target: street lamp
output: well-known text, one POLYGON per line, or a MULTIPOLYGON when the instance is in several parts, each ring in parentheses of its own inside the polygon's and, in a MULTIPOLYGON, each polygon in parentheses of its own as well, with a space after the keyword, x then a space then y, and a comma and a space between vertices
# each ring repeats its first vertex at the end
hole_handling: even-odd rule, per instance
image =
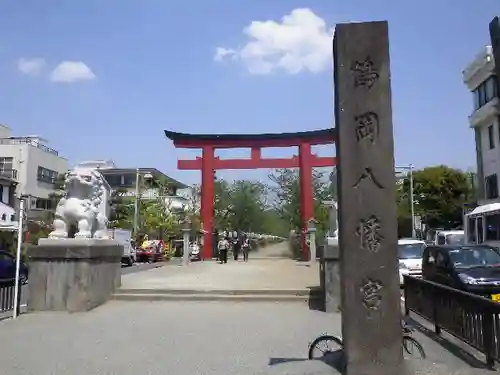
POLYGON ((416 238, 415 214, 414 209, 414 190, 413 171, 414 167, 413 164, 410 164, 406 166, 396 166, 396 169, 401 169, 410 171, 409 172, 410 196, 410 208, 411 212, 412 232, 412 238, 416 238))
POLYGON ((16 255, 15 278, 14 300, 13 319, 17 318, 19 314, 19 309, 20 277, 20 271, 21 255, 23 236, 24 223, 23 222, 25 214, 25 200, 27 196, 21 194, 20 201, 20 205, 18 223, 17 242, 16 255))
POLYGON ((187 265, 189 262, 189 240, 191 228, 191 223, 189 219, 185 218, 183 222, 182 221, 183 242, 183 265, 187 265))

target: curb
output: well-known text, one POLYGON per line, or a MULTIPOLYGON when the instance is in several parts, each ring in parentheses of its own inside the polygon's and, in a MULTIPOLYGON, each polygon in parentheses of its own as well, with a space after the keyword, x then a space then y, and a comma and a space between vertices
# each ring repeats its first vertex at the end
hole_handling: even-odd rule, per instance
POLYGON ((307 289, 293 289, 283 290, 269 289, 247 290, 228 289, 224 290, 220 289, 209 289, 205 290, 195 289, 129 289, 123 288, 116 291, 113 295, 120 295, 124 294, 131 295, 182 295, 186 296, 193 295, 211 295, 234 296, 297 296, 308 297, 311 295, 319 294, 316 291, 307 289))
POLYGON ((123 301, 214 301, 237 302, 290 302, 309 303, 311 299, 307 296, 285 295, 234 295, 212 294, 194 294, 190 295, 174 294, 116 294, 111 297, 112 300, 123 301))

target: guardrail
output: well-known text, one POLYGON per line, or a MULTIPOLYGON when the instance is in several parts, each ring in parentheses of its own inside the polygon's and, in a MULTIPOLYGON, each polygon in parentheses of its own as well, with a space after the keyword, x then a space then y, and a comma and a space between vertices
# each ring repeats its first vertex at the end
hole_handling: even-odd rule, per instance
POLYGON ((404 276, 405 315, 409 315, 410 310, 434 324, 435 334, 440 335, 441 329, 486 355, 486 365, 493 367, 495 361, 500 360, 500 304, 483 297, 439 284, 410 276, 404 276))
MULTIPOLYGON (((13 310, 15 305, 15 280, 10 279, 8 280, 0 280, 0 313, 8 312, 13 310)), ((18 300, 17 301, 18 311, 20 311, 21 293, 21 284, 19 288, 18 300)))

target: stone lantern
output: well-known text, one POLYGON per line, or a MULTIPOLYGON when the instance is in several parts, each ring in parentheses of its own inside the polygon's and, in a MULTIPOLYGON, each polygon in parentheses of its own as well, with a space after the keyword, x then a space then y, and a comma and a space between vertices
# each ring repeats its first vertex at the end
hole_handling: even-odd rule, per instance
POLYGON ((191 224, 190 220, 186 218, 183 222, 182 221, 181 227, 183 234, 183 264, 186 265, 189 263, 189 243, 191 228, 191 224))

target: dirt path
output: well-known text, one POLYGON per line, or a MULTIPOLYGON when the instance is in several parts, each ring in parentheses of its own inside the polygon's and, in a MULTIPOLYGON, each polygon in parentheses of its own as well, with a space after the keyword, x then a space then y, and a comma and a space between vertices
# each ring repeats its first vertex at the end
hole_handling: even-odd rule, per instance
POLYGON ((291 258, 292 257, 290 246, 288 241, 279 243, 260 248, 256 251, 250 253, 249 257, 270 258, 275 258, 284 257, 291 258))

